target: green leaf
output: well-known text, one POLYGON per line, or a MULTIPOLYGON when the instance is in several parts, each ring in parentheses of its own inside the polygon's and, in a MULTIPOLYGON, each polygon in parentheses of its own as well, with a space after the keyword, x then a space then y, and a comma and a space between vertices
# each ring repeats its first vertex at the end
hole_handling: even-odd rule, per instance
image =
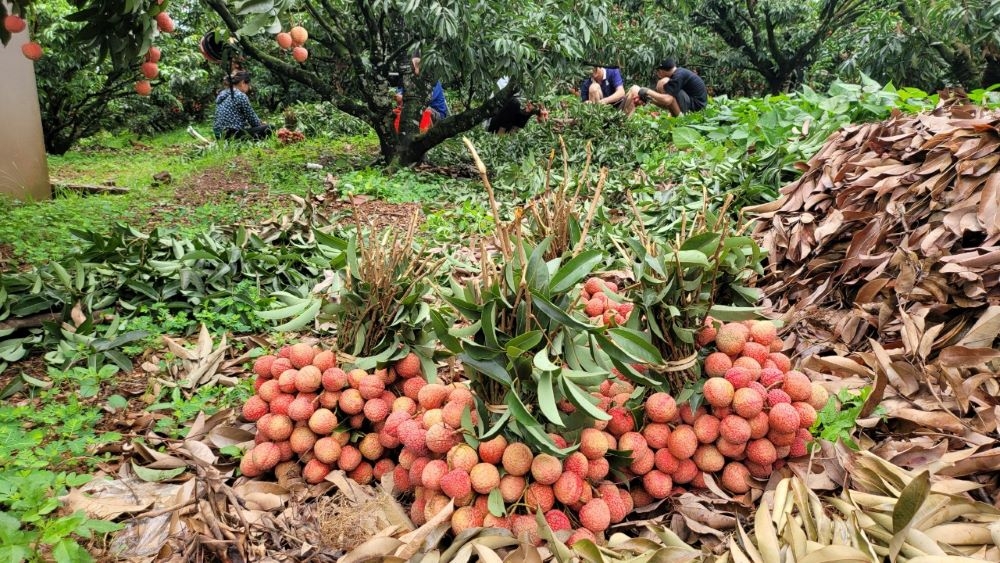
POLYGON ((301 330, 314 321, 323 303, 321 299, 314 298, 309 303, 308 307, 300 314, 295 318, 283 324, 276 326, 273 330, 277 332, 293 332, 301 330))
POLYGON ((662 363, 662 357, 659 352, 646 338, 642 332, 632 329, 620 327, 621 328, 613 328, 608 330, 612 340, 623 350, 632 357, 643 363, 652 364, 657 364, 662 363))
POLYGON ((505 368, 495 360, 482 360, 471 357, 467 353, 463 353, 458 356, 461 362, 466 365, 504 385, 509 388, 513 383, 505 368))
POLYGON ((560 293, 567 291, 577 284, 592 272, 594 267, 601 262, 603 258, 603 253, 599 250, 593 249, 585 251, 574 257, 557 270, 550 283, 549 290, 550 295, 560 293))
POLYGON ((552 372, 542 372, 539 376, 537 392, 539 409, 546 418, 553 423, 559 426, 565 426, 559 411, 554 391, 552 372))
POLYGON ((111 396, 107 398, 107 403, 110 408, 116 409, 125 409, 128 405, 128 401, 120 395, 116 394, 111 396))
POLYGON ((143 480, 149 482, 159 482, 171 479, 179 475, 185 471, 187 467, 180 467, 172 469, 162 470, 151 469, 138 465, 133 460, 132 467, 138 477, 143 480))
POLYGON ((549 273, 547 265, 544 259, 545 252, 551 244, 551 237, 548 237, 533 249, 528 261, 526 272, 526 279, 529 289, 533 292, 548 293, 549 289, 549 273))
POLYGON ((460 353, 462 349, 461 344, 457 338, 451 334, 441 314, 436 309, 431 309, 429 314, 432 327, 437 338, 448 351, 454 354, 460 353))
POLYGON ((506 515, 506 509, 502 494, 499 488, 492 489, 488 496, 488 509, 491 514, 496 517, 502 517, 506 515))
POLYGON ((551 372, 561 370, 560 366, 552 363, 548 356, 548 347, 546 347, 534 354, 533 361, 533 365, 539 370, 543 372, 551 372))
POLYGON ((511 411, 509 408, 503 412, 494 425, 486 432, 479 436, 479 441, 487 441, 492 439, 501 434, 501 433, 508 423, 511 417, 511 411))
POLYGON ((533 303, 543 314, 556 323, 580 330, 589 330, 593 328, 589 325, 581 322, 570 316, 564 311, 552 303, 546 298, 532 289, 531 293, 533 297, 533 303))
POLYGON ((596 403, 597 399, 581 388, 575 383, 563 377, 561 384, 565 394, 573 404, 584 412, 590 417, 596 420, 609 420, 612 418, 607 413, 599 408, 596 403))
POLYGON ((508 341, 506 347, 506 351, 508 358, 513 358, 531 350, 541 342, 544 335, 543 331, 539 330, 532 330, 519 335, 508 341))
POLYGON ((713 305, 707 313, 717 320, 725 322, 729 322, 755 319, 760 317, 761 312, 760 308, 754 307, 743 307, 719 305, 713 305))

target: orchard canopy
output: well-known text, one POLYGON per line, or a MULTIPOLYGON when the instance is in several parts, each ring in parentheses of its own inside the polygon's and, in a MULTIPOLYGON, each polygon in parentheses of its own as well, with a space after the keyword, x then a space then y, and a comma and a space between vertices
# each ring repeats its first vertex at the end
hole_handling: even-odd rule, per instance
MULTIPOLYGON (((609 1, 580 3, 570 0, 502 1, 443 1, 377 0, 373 1, 223 0, 199 0, 218 16, 217 40, 233 45, 235 53, 305 86, 340 109, 369 123, 378 135, 383 159, 406 164, 418 161, 430 148, 484 121, 521 91, 529 94, 550 86, 558 76, 581 75, 592 46, 609 31, 609 1), (448 85, 452 114, 424 134, 418 130, 421 107, 438 79, 448 85), (271 37, 296 26, 306 28, 309 38, 295 57, 271 37), (395 87, 403 87, 404 99, 399 133, 394 127, 395 87), (414 73, 412 57, 420 56, 420 74, 414 73), (496 84, 503 77, 510 79, 502 90, 496 84)), ((184 29, 185 5, 196 0, 70 0, 78 11, 67 18, 84 23, 77 39, 110 58, 116 66, 136 65, 168 28, 184 29)), ((13 14, 30 15, 42 2, 14 0, 13 14)))

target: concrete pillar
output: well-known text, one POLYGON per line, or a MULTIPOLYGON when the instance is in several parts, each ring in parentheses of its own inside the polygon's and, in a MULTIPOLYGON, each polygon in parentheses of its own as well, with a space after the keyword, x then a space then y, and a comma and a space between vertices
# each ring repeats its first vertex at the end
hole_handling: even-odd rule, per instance
POLYGON ((25 31, 14 35, 6 47, 0 45, 0 125, 0 171, 0 194, 6 194, 20 200, 36 200, 51 199, 52 191, 49 181, 33 62, 22 55, 20 47, 29 41, 28 33, 25 31))

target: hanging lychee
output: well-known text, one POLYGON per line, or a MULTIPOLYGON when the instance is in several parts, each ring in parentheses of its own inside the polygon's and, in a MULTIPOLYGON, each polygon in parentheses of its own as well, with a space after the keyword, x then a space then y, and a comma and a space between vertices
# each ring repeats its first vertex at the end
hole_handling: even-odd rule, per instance
POLYGON ((293 41, 292 37, 289 33, 285 32, 281 32, 276 35, 276 40, 280 48, 284 50, 288 50, 292 47, 293 41))
POLYGON ((26 23, 24 19, 16 15, 7 15, 4 19, 4 26, 7 31, 13 34, 22 32, 26 27, 26 23))
POLYGON ((171 33, 174 31, 175 27, 174 21, 170 17, 169 13, 165 12, 161 12, 155 16, 155 17, 159 31, 165 33, 171 33))
POLYGON ((290 31, 290 36, 294 45, 297 46, 302 46, 307 41, 308 37, 308 32, 304 27, 300 26, 294 26, 290 31))
POLYGON ((295 47, 292 51, 293 58, 298 62, 302 63, 306 61, 308 57, 308 51, 303 47, 295 47))
POLYGON ((161 49, 155 46, 151 46, 148 51, 146 55, 146 62, 151 63, 157 63, 160 61, 162 53, 161 54, 161 49))
POLYGON ((151 94, 152 86, 148 80, 140 80, 135 83, 135 89, 139 96, 148 96, 151 94))
POLYGON ((146 62, 141 65, 141 71, 144 76, 148 79, 153 79, 157 77, 158 73, 158 65, 153 62, 146 62))
POLYGON ((37 61, 42 58, 43 54, 42 47, 36 42, 29 42, 22 46, 21 50, 24 56, 29 59, 33 61, 37 61))

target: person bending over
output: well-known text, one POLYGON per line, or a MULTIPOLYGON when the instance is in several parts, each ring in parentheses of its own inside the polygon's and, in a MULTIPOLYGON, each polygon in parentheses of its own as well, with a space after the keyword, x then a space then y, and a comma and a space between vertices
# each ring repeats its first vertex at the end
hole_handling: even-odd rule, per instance
POLYGON ((619 69, 614 67, 604 67, 594 66, 590 77, 586 78, 581 85, 580 92, 581 99, 585 103, 591 103, 608 104, 620 109, 624 107, 626 96, 623 80, 619 69))
POLYGON ((213 131, 217 139, 260 140, 272 135, 270 126, 261 121, 251 106, 247 94, 250 89, 250 76, 248 72, 240 70, 225 78, 224 83, 228 87, 220 91, 216 99, 216 111, 213 126, 213 131))
MULTIPOLYGON (((545 122, 548 117, 548 112, 542 105, 536 105, 530 101, 525 101, 519 93, 504 105, 502 109, 488 121, 487 128, 488 132, 501 135, 514 132, 525 127, 532 116, 536 116, 539 122, 545 122)), ((506 87, 508 79, 504 77, 496 82, 500 90, 506 87)))
POLYGON ((636 85, 631 87, 627 96, 624 110, 627 114, 631 114, 635 107, 646 103, 650 103, 669 110, 672 116, 676 116, 704 109, 707 104, 707 90, 704 82, 697 74, 690 70, 682 67, 678 67, 673 59, 662 60, 655 71, 657 79, 653 88, 643 88, 636 85))

